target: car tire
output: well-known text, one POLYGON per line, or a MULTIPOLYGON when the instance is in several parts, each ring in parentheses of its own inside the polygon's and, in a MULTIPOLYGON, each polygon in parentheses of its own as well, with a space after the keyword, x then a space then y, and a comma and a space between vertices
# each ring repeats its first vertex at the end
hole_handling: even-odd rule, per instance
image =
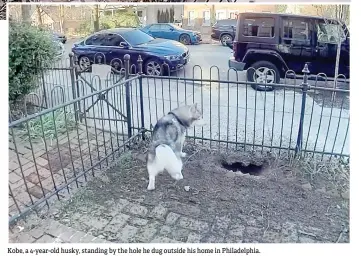
POLYGON ((143 73, 147 75, 158 76, 169 75, 168 70, 169 70, 168 68, 163 66, 163 71, 162 69, 162 65, 159 59, 152 58, 145 61, 143 69, 143 73))
POLYGON ((220 39, 220 43, 224 46, 227 46, 227 41, 233 41, 233 37, 229 34, 223 34, 220 39))
POLYGON ((78 64, 81 70, 84 71, 89 71, 91 68, 91 62, 89 58, 85 56, 79 56, 78 60, 78 64))
POLYGON ((179 38, 179 42, 185 45, 187 45, 191 44, 191 39, 189 35, 185 34, 181 34, 179 38))
POLYGON ((263 85, 266 84, 266 79, 268 84, 269 83, 274 83, 278 84, 280 81, 280 75, 279 68, 274 64, 268 61, 260 61, 253 63, 247 70, 247 79, 249 82, 253 82, 262 81, 262 84, 252 84, 251 86, 254 90, 261 91, 270 91, 274 90, 274 86, 267 86, 263 85))

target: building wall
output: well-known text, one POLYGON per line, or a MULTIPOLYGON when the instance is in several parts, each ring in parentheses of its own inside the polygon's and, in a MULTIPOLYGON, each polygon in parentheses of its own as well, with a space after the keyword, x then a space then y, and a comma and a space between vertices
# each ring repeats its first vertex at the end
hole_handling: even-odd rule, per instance
POLYGON ((184 13, 182 21, 183 22, 182 27, 188 29, 192 29, 197 30, 205 34, 210 32, 212 24, 211 19, 212 6, 214 6, 214 10, 216 19, 221 19, 236 18, 237 13, 246 12, 276 12, 276 5, 255 5, 233 4, 219 4, 215 5, 209 4, 184 4, 184 13))
MULTIPOLYGON (((157 23, 157 16, 158 10, 163 11, 169 10, 171 6, 172 5, 150 5, 146 6, 137 6, 137 11, 142 13, 138 16, 145 25, 146 25, 154 23, 157 23)), ((174 19, 177 20, 181 20, 182 18, 183 10, 183 6, 181 5, 173 5, 174 11, 174 19)))

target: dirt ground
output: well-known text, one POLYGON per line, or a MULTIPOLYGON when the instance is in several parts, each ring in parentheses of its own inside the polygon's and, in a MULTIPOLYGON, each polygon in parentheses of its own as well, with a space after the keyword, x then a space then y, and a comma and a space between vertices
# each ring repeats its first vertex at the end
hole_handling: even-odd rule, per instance
POLYGON ((346 179, 338 178, 339 185, 326 179, 329 177, 311 173, 312 181, 309 176, 295 172, 294 164, 287 163, 268 156, 262 156, 244 152, 230 152, 222 154, 193 144, 187 144, 185 150, 189 156, 184 159, 183 180, 176 182, 165 172, 156 178, 156 190, 146 191, 148 182, 143 147, 124 154, 121 158, 118 165, 106 171, 104 175, 90 182, 69 201, 65 202, 59 210, 51 215, 52 218, 67 226, 113 242, 264 242, 308 242, 349 242, 349 216, 348 183, 346 179))

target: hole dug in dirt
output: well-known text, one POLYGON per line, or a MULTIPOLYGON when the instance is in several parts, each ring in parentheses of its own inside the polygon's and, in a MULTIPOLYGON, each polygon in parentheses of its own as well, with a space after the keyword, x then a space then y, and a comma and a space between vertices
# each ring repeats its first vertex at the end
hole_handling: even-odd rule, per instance
POLYGON ((235 162, 229 163, 225 161, 224 160, 221 164, 223 168, 233 172, 240 172, 244 174, 248 174, 253 176, 257 176, 261 175, 264 169, 264 165, 263 164, 259 165, 251 163, 250 163, 247 165, 242 162, 235 162))

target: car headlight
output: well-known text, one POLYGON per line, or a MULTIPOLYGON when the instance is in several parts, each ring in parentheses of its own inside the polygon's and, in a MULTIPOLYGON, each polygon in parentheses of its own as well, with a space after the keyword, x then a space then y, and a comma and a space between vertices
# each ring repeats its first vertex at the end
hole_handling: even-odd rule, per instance
POLYGON ((180 58, 180 56, 178 55, 166 55, 165 58, 170 61, 173 61, 181 59, 180 58))

